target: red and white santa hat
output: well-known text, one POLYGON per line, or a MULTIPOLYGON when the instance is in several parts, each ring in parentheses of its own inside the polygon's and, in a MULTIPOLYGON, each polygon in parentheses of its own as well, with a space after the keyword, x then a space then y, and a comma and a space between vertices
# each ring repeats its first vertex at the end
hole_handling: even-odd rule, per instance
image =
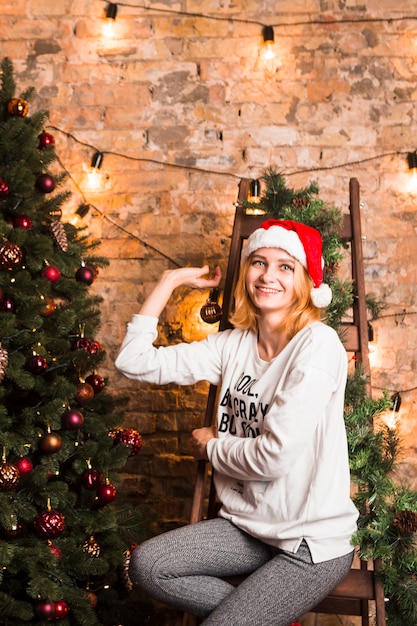
POLYGON ((332 297, 332 292, 329 286, 323 282, 323 271, 324 261, 322 255, 322 239, 320 233, 314 228, 292 220, 268 219, 250 235, 242 252, 242 261, 248 258, 250 254, 261 248, 280 248, 284 250, 300 262, 307 271, 312 280, 314 285, 311 291, 311 297, 314 305, 319 308, 324 308, 330 304, 332 297))

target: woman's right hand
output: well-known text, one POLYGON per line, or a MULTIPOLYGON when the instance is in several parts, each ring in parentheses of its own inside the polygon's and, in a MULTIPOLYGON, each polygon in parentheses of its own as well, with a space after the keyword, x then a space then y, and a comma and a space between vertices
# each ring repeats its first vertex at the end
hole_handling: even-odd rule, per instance
POLYGON ((215 288, 220 284, 221 276, 221 269, 217 266, 212 274, 208 277, 205 276, 209 273, 209 265, 205 265, 201 267, 185 267, 171 270, 167 270, 163 273, 159 282, 162 283, 165 281, 171 282, 174 288, 181 286, 186 286, 191 288, 203 290, 215 288))
POLYGON ((216 267, 213 273, 207 277, 209 270, 209 266, 205 265, 201 267, 188 267, 166 270, 161 276, 153 291, 149 295, 144 302, 139 312, 141 314, 155 317, 159 317, 175 288, 182 286, 203 290, 215 288, 219 286, 221 279, 221 272, 219 267, 216 267))

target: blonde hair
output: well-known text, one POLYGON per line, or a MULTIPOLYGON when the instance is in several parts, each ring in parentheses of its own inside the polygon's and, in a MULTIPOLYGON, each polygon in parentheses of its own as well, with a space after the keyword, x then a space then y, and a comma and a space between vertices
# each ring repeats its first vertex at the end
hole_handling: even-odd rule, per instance
MULTIPOLYGON (((295 299, 292 307, 287 317, 281 326, 277 330, 284 330, 288 338, 291 339, 303 328, 314 321, 319 321, 322 316, 321 310, 314 305, 312 301, 310 291, 313 286, 313 282, 303 266, 298 260, 294 259, 294 285, 295 299)), ((248 271, 252 261, 252 253, 243 263, 236 285, 234 295, 234 308, 229 320, 235 328, 250 329, 257 333, 259 312, 257 308, 253 305, 246 288, 246 279, 248 271)))

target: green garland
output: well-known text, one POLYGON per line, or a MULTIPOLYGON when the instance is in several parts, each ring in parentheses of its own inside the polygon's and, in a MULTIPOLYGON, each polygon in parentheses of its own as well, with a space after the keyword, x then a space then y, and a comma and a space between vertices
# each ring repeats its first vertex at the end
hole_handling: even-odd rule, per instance
MULTIPOLYGON (((417 492, 400 482, 396 476, 401 450, 398 432, 384 425, 374 431, 374 420, 384 411, 392 409, 394 403, 386 391, 379 399, 372 399, 366 394, 367 379, 359 367, 348 379, 345 400, 345 420, 347 432, 354 502, 360 512, 357 531, 354 537, 358 555, 362 559, 380 559, 382 564, 381 575, 387 600, 386 606, 388 626, 417 626, 417 547, 415 539, 417 530, 417 492)), ((336 232, 343 216, 341 211, 327 204, 318 197, 319 189, 315 183, 305 188, 297 190, 287 187, 284 177, 271 167, 263 175, 264 191, 259 203, 244 203, 251 208, 259 208, 280 219, 292 219, 317 228, 323 237, 323 255, 325 262, 325 279, 332 288, 333 300, 328 309, 328 323, 338 331, 344 313, 352 306, 353 288, 351 281, 339 281, 337 276, 338 266, 343 256, 343 245, 336 232)), ((385 305, 367 296, 367 306, 371 320, 376 319, 385 305)))

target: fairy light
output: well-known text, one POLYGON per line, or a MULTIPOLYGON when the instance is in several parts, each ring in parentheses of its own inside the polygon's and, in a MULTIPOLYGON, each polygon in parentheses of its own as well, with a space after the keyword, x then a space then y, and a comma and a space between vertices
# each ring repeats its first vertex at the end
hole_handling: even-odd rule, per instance
POLYGON ((105 19, 103 26, 103 36, 107 38, 111 39, 115 37, 115 23, 118 9, 117 4, 111 2, 107 5, 105 19))
POLYGON ((102 186, 103 178, 102 174, 100 170, 102 166, 104 156, 102 152, 97 151, 93 156, 90 169, 87 175, 87 186, 90 191, 98 191, 102 186))
POLYGON ((262 56, 263 60, 267 62, 274 60, 275 56, 274 43, 274 30, 272 26, 264 26, 262 33, 263 39, 262 52, 262 56))

